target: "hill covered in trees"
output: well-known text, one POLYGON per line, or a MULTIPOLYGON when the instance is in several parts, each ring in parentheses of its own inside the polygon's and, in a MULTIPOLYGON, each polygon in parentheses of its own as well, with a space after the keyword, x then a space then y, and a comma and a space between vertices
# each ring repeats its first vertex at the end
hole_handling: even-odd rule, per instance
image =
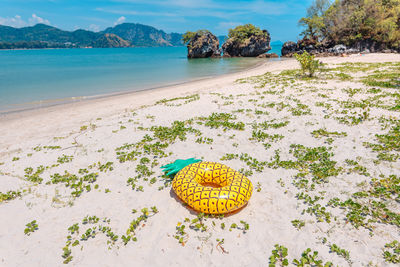
POLYGON ((110 27, 103 31, 103 33, 109 33, 117 35, 126 40, 131 42, 132 46, 183 46, 182 35, 178 33, 174 33, 168 34, 163 31, 147 25, 132 23, 124 23, 114 26, 115 27, 110 27))
POLYGON ((113 47, 152 46, 179 46, 183 45, 182 40, 182 35, 177 33, 168 34, 163 31, 150 26, 140 24, 128 23, 124 23, 111 28, 107 28, 104 32, 94 32, 80 29, 73 31, 65 31, 57 28, 43 24, 39 24, 30 27, 16 28, 0 25, 0 49, 20 49, 43 48, 77 48, 84 47, 107 48, 113 47))

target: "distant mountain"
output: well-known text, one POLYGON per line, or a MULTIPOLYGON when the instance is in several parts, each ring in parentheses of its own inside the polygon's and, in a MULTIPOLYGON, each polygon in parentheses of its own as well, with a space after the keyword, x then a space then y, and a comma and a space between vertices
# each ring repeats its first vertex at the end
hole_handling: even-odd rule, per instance
POLYGON ((39 24, 30 27, 16 28, 0 25, 0 49, 20 49, 43 48, 75 48, 86 47, 103 48, 120 47, 143 46, 183 46, 182 35, 177 33, 168 34, 153 27, 139 24, 129 23, 125 23, 109 28, 102 32, 94 32, 80 29, 73 31, 66 31, 50 26, 43 24, 39 24))
POLYGON ((15 28, 7 26, 0 26, 0 48, 56 48, 79 47, 99 47, 103 48, 114 47, 127 47, 131 45, 129 42, 115 35, 111 34, 98 33, 80 29, 72 32, 68 31, 64 31, 54 27, 43 24, 38 24, 31 27, 15 28))
POLYGON ((174 33, 168 34, 163 31, 147 25, 138 24, 134 23, 124 23, 114 26, 115 27, 110 27, 103 31, 103 33, 109 33, 117 35, 126 40, 131 42, 132 46, 137 46, 141 47, 146 46, 183 46, 182 38, 182 34, 174 33))

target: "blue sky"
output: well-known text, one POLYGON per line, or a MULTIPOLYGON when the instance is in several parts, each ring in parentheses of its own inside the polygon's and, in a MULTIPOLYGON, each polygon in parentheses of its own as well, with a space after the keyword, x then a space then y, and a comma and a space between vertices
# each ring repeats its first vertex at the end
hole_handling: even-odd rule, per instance
POLYGON ((200 29, 207 29, 218 35, 226 35, 229 28, 235 27, 240 24, 251 23, 269 31, 273 40, 296 40, 301 30, 297 23, 300 18, 305 15, 307 7, 311 4, 312 0, 301 1, 291 0, 278 1, 274 0, 265 1, 259 0, 241 0, 237 1, 215 0, 173 0, 167 1, 155 0, 25 0, 1 0, 0 15, 0 24, 18 27, 33 25, 37 23, 43 23, 58 27, 65 30, 72 30, 80 28, 98 31, 123 22, 132 22, 150 25, 168 32, 177 32, 182 33, 188 30, 194 31, 200 29))

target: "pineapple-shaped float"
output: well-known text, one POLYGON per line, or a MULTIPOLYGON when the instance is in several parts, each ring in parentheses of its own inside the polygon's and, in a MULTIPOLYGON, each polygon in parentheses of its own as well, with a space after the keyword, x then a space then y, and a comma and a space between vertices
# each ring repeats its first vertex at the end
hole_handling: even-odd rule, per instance
POLYGON ((176 174, 174 178, 172 186, 174 191, 180 199, 196 210, 208 214, 223 214, 232 212, 239 209, 247 204, 252 194, 253 187, 251 181, 241 173, 221 163, 204 161, 192 158, 185 160, 176 160, 174 163, 162 166, 164 172, 168 172, 167 175, 171 175, 176 174))

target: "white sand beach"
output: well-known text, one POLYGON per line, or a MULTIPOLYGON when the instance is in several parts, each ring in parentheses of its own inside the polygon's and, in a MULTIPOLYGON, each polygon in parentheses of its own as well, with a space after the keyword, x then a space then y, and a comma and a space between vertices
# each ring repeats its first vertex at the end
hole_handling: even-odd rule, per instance
POLYGON ((346 57, 319 58, 325 65, 326 71, 318 74, 316 79, 300 79, 294 70, 300 67, 295 59, 269 62, 246 71, 174 86, 4 115, 0 117, 0 266, 63 266, 65 260, 72 266, 267 266, 274 246, 278 244, 287 248, 289 265, 293 265, 307 248, 317 252, 322 263, 332 262, 334 266, 396 266, 385 261, 384 251, 394 252, 384 245, 400 239, 400 210, 398 185, 400 178, 399 137, 398 133, 400 104, 399 87, 370 84, 373 75, 400 72, 400 54, 357 54, 346 57), (207 229, 199 230, 189 222, 197 217, 197 213, 185 206, 175 195, 167 178, 162 176, 160 167, 173 161, 192 157, 222 163, 244 173, 251 181, 255 189, 248 205, 236 213, 223 217, 201 219, 207 229), (35 220, 37 225, 31 232, 26 225, 35 220), (141 222, 131 224, 144 213, 141 222), (132 239, 124 243, 123 235, 132 239))

